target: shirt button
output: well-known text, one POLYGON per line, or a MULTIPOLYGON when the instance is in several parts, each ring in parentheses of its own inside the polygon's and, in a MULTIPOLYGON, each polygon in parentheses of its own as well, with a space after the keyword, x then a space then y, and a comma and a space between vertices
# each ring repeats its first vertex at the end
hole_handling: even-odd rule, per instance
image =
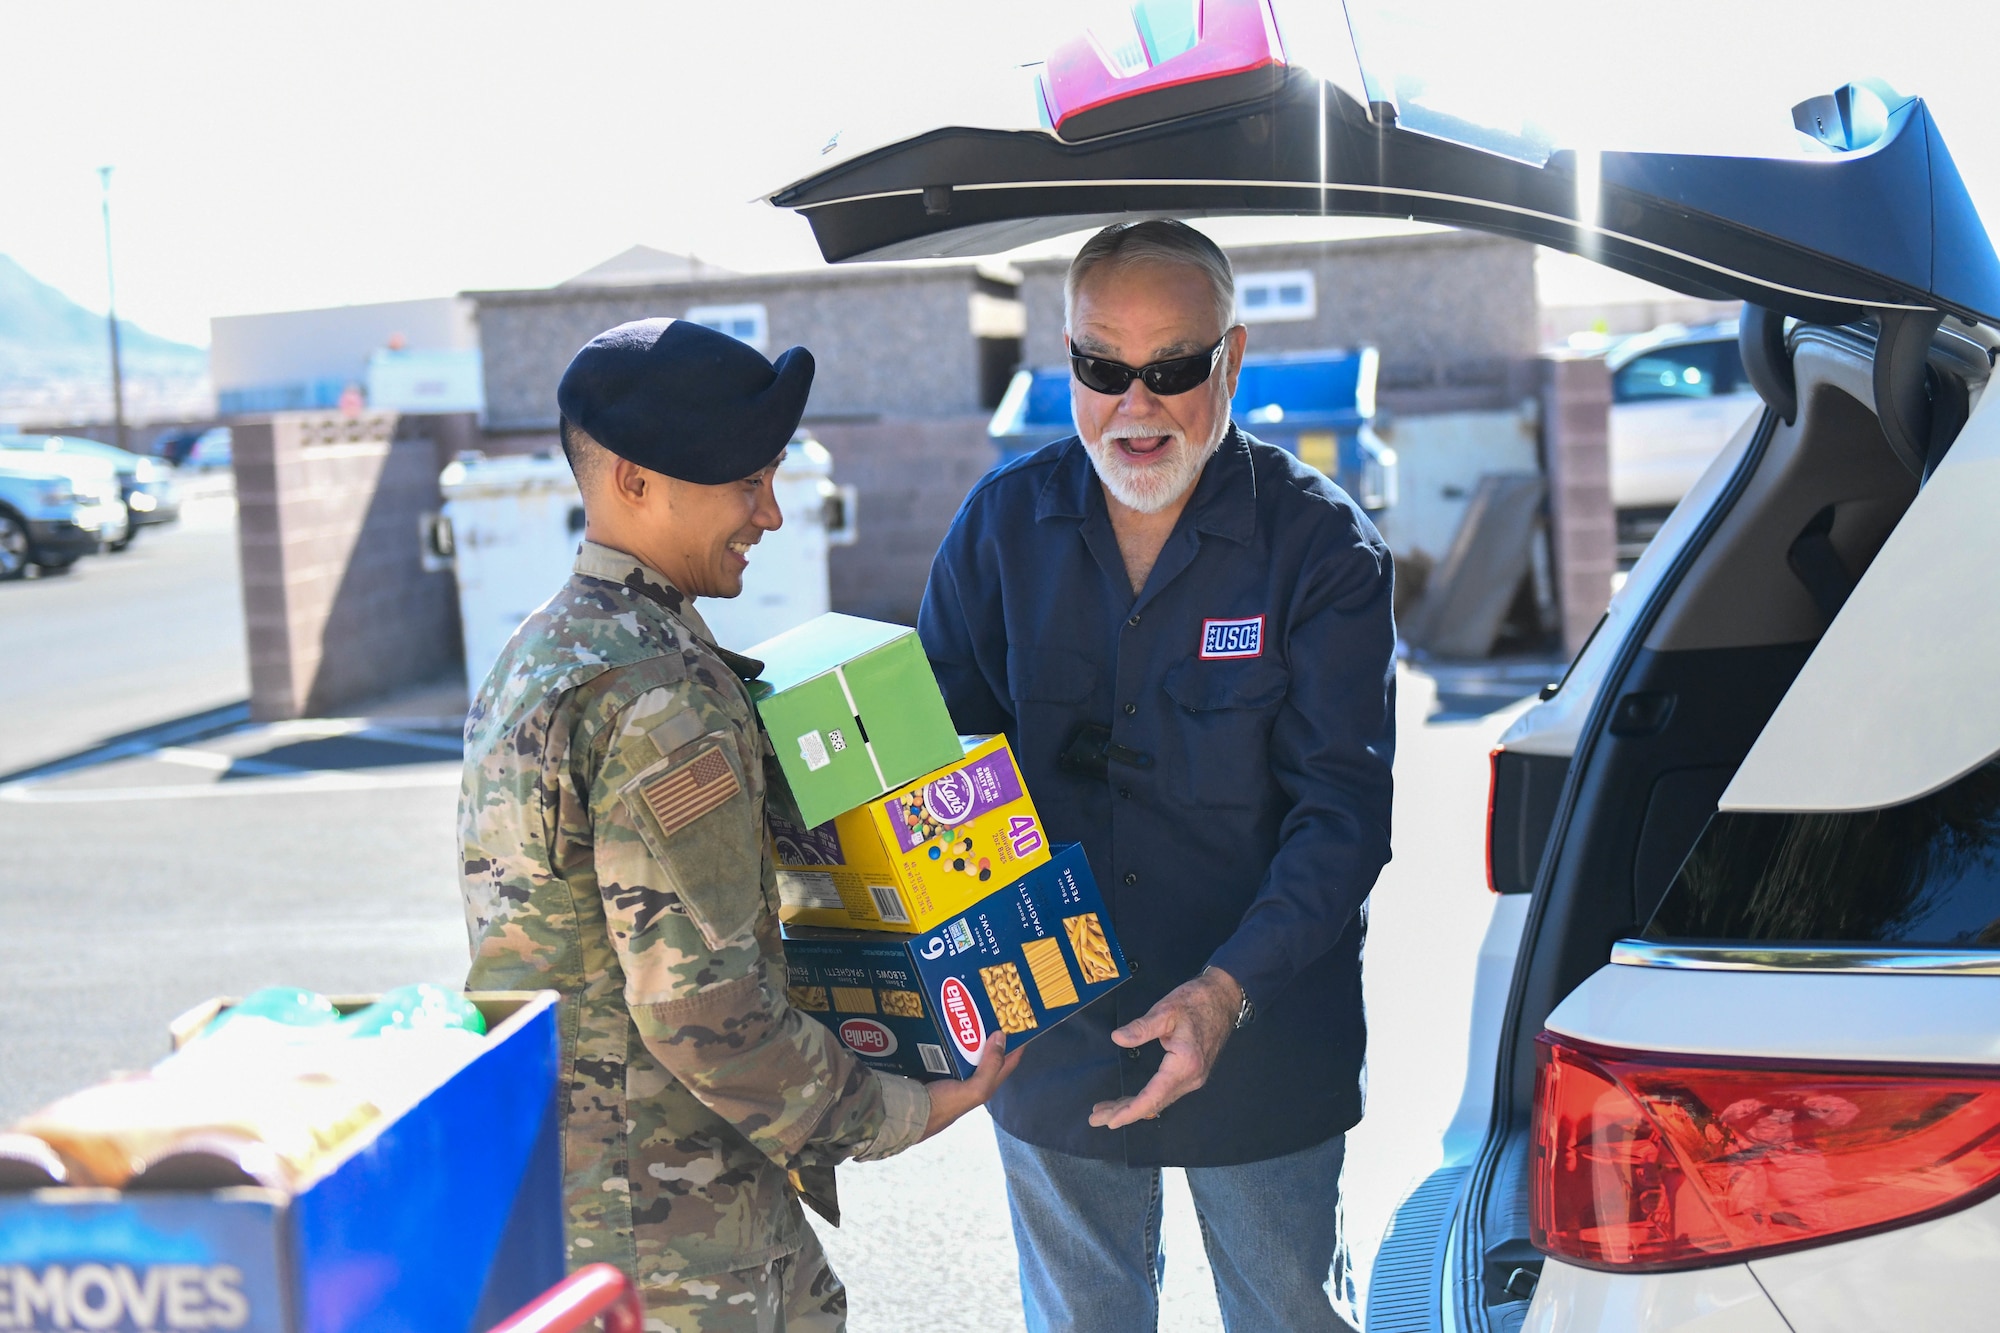
POLYGON ((1139 614, 1134 614, 1128 620, 1128 626, 1137 627, 1140 623, 1141 618, 1139 614))
POLYGON ((1129 1061, 1137 1061, 1140 1057, 1140 1052, 1138 1048, 1127 1048, 1125 1051, 1125 1058, 1129 1061))
POLYGON ((1136 703, 1128 702, 1123 707, 1124 713, 1129 716, 1136 714, 1136 703))
POLYGON ((1121 799, 1129 799, 1132 793, 1130 789, 1121 787, 1117 792, 1121 799))
POLYGON ((1129 886, 1137 883, 1138 877, 1135 872, 1127 872, 1124 877, 1124 883, 1129 886))

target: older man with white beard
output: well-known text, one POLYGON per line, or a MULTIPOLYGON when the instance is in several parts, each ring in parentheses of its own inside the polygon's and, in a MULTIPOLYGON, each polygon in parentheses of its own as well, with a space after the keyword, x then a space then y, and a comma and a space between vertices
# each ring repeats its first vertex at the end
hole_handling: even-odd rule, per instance
POLYGON ((1066 328, 1077 434, 989 475, 968 497, 935 559, 918 626, 960 730, 1007 733, 1053 838, 1083 844, 1131 964, 1131 981, 1025 1049, 1019 1070, 991 1103, 1006 1172, 1029 1328, 1090 1333, 1154 1328, 1160 1275, 1160 1168, 1185 1167, 1229 1330, 1351 1330, 1354 1320, 1338 1194, 1345 1132, 1360 1119, 1365 1038, 1360 969, 1367 897, 1389 853, 1394 675, 1390 553, 1360 508, 1324 475, 1237 429, 1228 411, 1245 347, 1228 259, 1206 236, 1178 222, 1148 221, 1106 227, 1082 248, 1067 274, 1066 328))

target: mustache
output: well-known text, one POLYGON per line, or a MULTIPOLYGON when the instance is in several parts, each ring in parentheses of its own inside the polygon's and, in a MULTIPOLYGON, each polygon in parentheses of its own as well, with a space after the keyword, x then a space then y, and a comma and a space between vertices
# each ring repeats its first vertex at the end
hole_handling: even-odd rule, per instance
POLYGON ((1172 427, 1151 426, 1141 423, 1115 423, 1104 428, 1100 434, 1100 440, 1105 441, 1166 436, 1179 443, 1183 440, 1182 432, 1172 427))

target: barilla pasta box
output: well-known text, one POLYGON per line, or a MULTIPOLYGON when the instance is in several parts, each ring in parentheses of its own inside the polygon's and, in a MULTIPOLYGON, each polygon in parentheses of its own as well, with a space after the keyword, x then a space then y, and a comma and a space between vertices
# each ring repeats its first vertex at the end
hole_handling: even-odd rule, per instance
POLYGON ((790 1002, 831 1028, 846 1047, 871 1067, 915 1077, 969 1077, 991 1033, 1005 1031, 1010 1051, 1033 1039, 1123 982, 1130 973, 1079 843, 1056 847, 1053 857, 928 933, 916 936, 787 925, 784 929, 790 1002))
POLYGON ((764 664, 750 691, 807 828, 812 828, 960 758, 958 735, 915 630, 831 612, 757 645, 747 654, 764 664))
POLYGON ((814 829, 800 829, 774 814, 770 819, 777 864, 781 919, 796 924, 916 933, 928 930, 1050 858, 1046 837, 1004 736, 962 737, 963 758, 814 829))

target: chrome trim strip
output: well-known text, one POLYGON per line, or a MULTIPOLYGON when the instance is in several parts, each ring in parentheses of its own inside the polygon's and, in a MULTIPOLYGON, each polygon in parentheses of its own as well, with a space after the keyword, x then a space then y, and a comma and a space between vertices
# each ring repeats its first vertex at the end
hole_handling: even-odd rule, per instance
POLYGON ((1755 947, 1747 944, 1711 945, 1707 944, 1661 943, 1627 938, 1613 945, 1609 961, 1616 965, 1692 970, 1725 971, 1848 973, 1920 975, 2000 975, 2000 950, 1934 949, 1836 945, 1755 947))

